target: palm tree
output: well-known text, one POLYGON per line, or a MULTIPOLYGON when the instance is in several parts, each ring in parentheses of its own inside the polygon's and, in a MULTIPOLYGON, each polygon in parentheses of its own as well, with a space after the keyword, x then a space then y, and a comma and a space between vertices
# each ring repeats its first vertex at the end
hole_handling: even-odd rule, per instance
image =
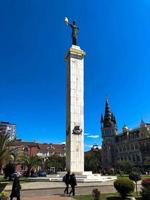
POLYGON ((10 141, 9 138, 10 138, 9 134, 0 134, 0 172, 1 170, 3 165, 10 159, 11 153, 12 152, 9 148, 9 145, 8 145, 10 141))
POLYGON ((22 164, 23 165, 26 167, 27 167, 27 172, 26 176, 28 177, 30 174, 30 172, 33 167, 37 167, 41 165, 41 161, 39 157, 38 156, 34 156, 24 155, 24 156, 20 158, 20 161, 22 164))

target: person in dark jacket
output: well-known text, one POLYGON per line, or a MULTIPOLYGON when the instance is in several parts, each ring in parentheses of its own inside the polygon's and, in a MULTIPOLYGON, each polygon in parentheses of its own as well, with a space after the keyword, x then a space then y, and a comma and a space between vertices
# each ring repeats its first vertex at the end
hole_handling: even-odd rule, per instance
POLYGON ((69 195, 73 194, 71 195, 75 196, 75 186, 77 185, 76 178, 74 173, 73 172, 70 176, 70 180, 71 190, 69 193, 69 195))
POLYGON ((66 186, 65 191, 64 189, 64 194, 68 194, 68 192, 70 181, 70 173, 69 170, 65 176, 64 175, 63 181, 65 182, 66 186))
POLYGON ((16 176, 14 179, 11 193, 10 198, 10 200, 13 200, 14 196, 15 198, 16 196, 17 200, 20 200, 20 192, 21 188, 20 184, 19 177, 16 176))

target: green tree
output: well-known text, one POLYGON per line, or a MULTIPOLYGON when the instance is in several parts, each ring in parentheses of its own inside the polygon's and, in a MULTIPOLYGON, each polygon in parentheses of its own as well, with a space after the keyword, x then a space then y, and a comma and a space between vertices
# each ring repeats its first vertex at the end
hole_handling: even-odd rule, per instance
POLYGON ((31 169, 34 167, 37 167, 42 165, 42 163, 41 159, 37 156, 30 156, 26 155, 24 156, 19 159, 20 163, 26 167, 27 167, 27 171, 26 175, 27 177, 30 176, 31 169))
POLYGON ((137 181, 141 180, 141 176, 140 173, 139 173, 135 171, 136 172, 131 172, 129 175, 129 179, 134 181, 136 186, 136 194, 137 192, 137 181))
POLYGON ((131 179, 125 178, 120 178, 116 180, 115 179, 114 186, 115 188, 120 195, 122 199, 126 199, 127 196, 134 191, 134 185, 133 181, 129 180, 131 179))
POLYGON ((55 167, 55 170, 58 171, 64 171, 66 166, 65 159, 66 161, 65 157, 62 157, 55 155, 51 156, 45 161, 45 169, 47 170, 51 168, 51 167, 55 167))
POLYGON ((12 176, 14 172, 15 174, 15 164, 14 163, 10 161, 10 162, 6 164, 4 170, 3 168, 4 174, 4 176, 6 179, 9 178, 9 181, 12 180, 12 176))
POLYGON ((10 159, 12 151, 9 149, 9 142, 10 144, 9 138, 9 134, 0 134, 0 172, 4 164, 5 165, 10 159))
POLYGON ((94 173, 99 173, 101 169, 101 152, 99 151, 88 151, 90 152, 85 152, 85 170, 88 171, 92 171, 94 173))
POLYGON ((120 171, 123 171, 123 173, 127 173, 128 174, 132 171, 133 165, 134 164, 130 161, 124 160, 123 161, 119 161, 116 163, 116 167, 115 168, 120 171))

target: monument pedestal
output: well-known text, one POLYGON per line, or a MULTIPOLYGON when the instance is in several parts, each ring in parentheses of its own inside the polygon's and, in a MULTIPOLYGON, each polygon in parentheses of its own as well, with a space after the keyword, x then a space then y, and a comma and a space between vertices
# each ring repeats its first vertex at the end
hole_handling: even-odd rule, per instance
MULTIPOLYGON (((84 174, 79 174, 77 173, 75 174, 77 182, 78 183, 84 183, 88 182, 86 183, 99 182, 105 182, 109 181, 114 180, 118 177, 114 176, 101 176, 101 174, 93 174, 92 171, 86 171, 84 172, 82 173, 84 174)), ((67 173, 65 172, 61 172, 57 173, 57 175, 55 175, 50 178, 49 177, 49 181, 60 182, 63 180, 63 176, 67 173)))

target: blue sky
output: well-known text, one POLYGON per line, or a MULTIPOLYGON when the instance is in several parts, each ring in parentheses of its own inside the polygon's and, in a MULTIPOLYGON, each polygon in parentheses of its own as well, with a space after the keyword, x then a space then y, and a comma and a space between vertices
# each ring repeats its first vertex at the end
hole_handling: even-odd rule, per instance
POLYGON ((87 150, 91 144, 101 144, 101 137, 99 120, 101 112, 104 112, 105 99, 108 95, 111 108, 116 116, 119 130, 120 131, 124 123, 130 128, 138 126, 142 117, 145 122, 150 122, 150 108, 149 104, 150 100, 149 90, 150 82, 150 0, 126 0, 122 1, 118 0, 88 0, 84 1, 78 0, 21 0, 6 0, 0 2, 0 121, 9 121, 17 124, 17 136, 25 140, 36 140, 40 142, 49 142, 60 143, 65 141, 66 79, 66 65, 64 58, 68 48, 71 46, 71 31, 64 23, 64 17, 67 16, 71 21, 75 19, 80 29, 79 38, 79 44, 81 48, 85 50, 87 54, 85 58, 85 132, 95 136, 94 138, 85 136, 85 144, 87 150))

